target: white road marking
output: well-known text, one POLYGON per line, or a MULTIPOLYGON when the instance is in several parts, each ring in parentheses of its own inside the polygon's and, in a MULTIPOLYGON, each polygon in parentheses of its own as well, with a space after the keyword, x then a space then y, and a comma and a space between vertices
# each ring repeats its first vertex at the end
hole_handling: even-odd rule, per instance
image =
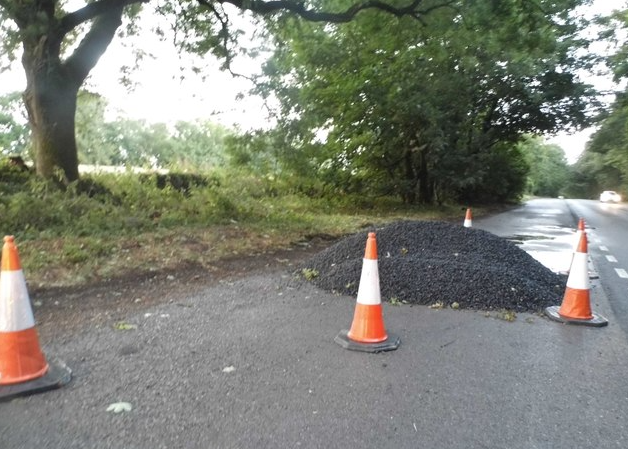
POLYGON ((628 273, 623 269, 615 268, 615 270, 617 274, 620 278, 628 278, 628 273))
POLYGON ((610 255, 606 255, 606 259, 610 262, 616 263, 618 262, 616 258, 614 256, 610 255))
POLYGON ((609 251, 607 247, 602 245, 598 247, 600 248, 599 249, 602 251, 606 251, 605 252, 609 251))

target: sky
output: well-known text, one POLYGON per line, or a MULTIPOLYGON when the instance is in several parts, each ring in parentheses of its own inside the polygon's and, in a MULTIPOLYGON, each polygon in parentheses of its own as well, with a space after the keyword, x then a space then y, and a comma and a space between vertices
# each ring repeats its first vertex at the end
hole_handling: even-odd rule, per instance
MULTIPOLYGON (((124 41, 115 39, 92 71, 85 87, 106 97, 109 103, 109 118, 120 116, 148 121, 169 123, 179 120, 188 121, 202 119, 245 130, 268 126, 265 109, 262 100, 257 97, 249 96, 244 100, 236 100, 238 93, 246 93, 253 85, 245 79, 232 77, 230 73, 219 70, 220 62, 210 56, 203 60, 205 64, 205 78, 187 71, 185 79, 181 79, 180 68, 182 61, 170 42, 159 42, 152 33, 140 33, 137 43, 155 56, 144 60, 131 77, 138 83, 131 91, 119 82, 121 65, 133 65, 134 56, 131 50, 123 45, 124 41)), ((562 133, 547 139, 548 143, 555 143, 562 147, 569 163, 575 162, 584 148, 586 142, 594 129, 590 128, 573 134, 562 133)), ((25 89, 25 80, 21 66, 17 64, 11 71, 0 73, 0 94, 25 89)), ((606 14, 626 3, 622 0, 595 0, 586 14, 597 13, 606 14)), ((251 75, 259 70, 261 62, 241 59, 234 64, 236 71, 251 75)), ((582 77, 601 89, 610 89, 614 86, 608 77, 597 77, 584 73, 582 77)), ((81 0, 70 0, 71 9, 81 5, 81 0)), ((149 17, 143 20, 144 25, 151 25, 155 19, 149 17)))
MULTIPOLYGON (((584 150, 586 144, 590 137, 595 131, 597 127, 592 127, 576 132, 563 132, 547 139, 547 143, 558 144, 564 151, 567 159, 570 164, 575 163, 580 155, 584 150)), ((594 0, 590 7, 584 8, 583 13, 587 18, 597 14, 602 15, 607 15, 616 9, 625 8, 628 4, 626 0, 594 0)), ((591 84, 601 91, 611 91, 617 88, 610 75, 597 76, 591 73, 582 73, 581 76, 583 80, 591 84)), ((602 44, 597 43, 592 46, 591 51, 601 54, 610 54, 613 50, 606 47, 602 44)), ((614 95, 609 95, 604 100, 609 103, 614 100, 614 95)))
MULTIPOLYGON (((90 74, 84 87, 105 97, 109 104, 109 118, 120 116, 152 122, 172 123, 176 121, 209 120, 245 130, 260 127, 267 123, 263 101, 255 96, 242 101, 235 100, 239 93, 245 93, 253 87, 251 82, 219 69, 221 61, 211 56, 202 59, 181 61, 179 55, 171 42, 160 42, 156 35, 148 31, 134 38, 136 45, 153 56, 144 59, 138 69, 132 72, 131 79, 136 82, 132 90, 120 83, 121 67, 134 65, 135 56, 127 41, 115 38, 90 74), (203 76, 180 70, 181 65, 189 66, 190 61, 196 64, 204 64, 203 76)), ((24 72, 18 61, 9 72, 0 73, 0 94, 25 90, 24 72)), ((260 70, 260 62, 235 58, 233 66, 235 72, 248 75, 260 70)), ((148 17, 141 20, 147 29, 158 24, 158 18, 148 17)), ((80 7, 83 2, 79 0, 70 0, 70 11, 80 7)), ((238 25, 237 18, 233 20, 238 25)))

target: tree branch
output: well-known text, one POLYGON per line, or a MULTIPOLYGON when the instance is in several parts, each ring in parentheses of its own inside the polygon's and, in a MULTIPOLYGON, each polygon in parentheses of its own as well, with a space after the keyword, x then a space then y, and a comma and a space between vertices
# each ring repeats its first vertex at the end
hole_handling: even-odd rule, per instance
MULTIPOLYGON (((423 0, 413 0, 408 5, 398 8, 379 0, 367 0, 353 4, 349 8, 342 12, 330 12, 318 11, 311 9, 307 9, 304 4, 295 0, 273 0, 269 1, 257 0, 215 0, 221 3, 229 3, 243 10, 248 10, 262 14, 268 14, 283 10, 289 11, 309 21, 316 22, 342 23, 351 21, 359 12, 369 9, 377 9, 399 17, 408 16, 420 21, 422 21, 422 17, 434 10, 454 4, 456 0, 446 0, 442 3, 423 9, 419 9, 423 0)), ((198 0, 201 5, 208 6, 211 0, 198 0)))
POLYGON ((226 70, 234 77, 238 77, 246 79, 252 82, 256 82, 252 78, 243 74, 235 72, 232 70, 233 55, 229 48, 230 38, 229 28, 230 24, 228 16, 223 12, 218 11, 213 5, 205 0, 199 0, 199 3, 207 7, 221 24, 221 30, 218 35, 221 39, 224 50, 225 66, 226 70))
POLYGON ((109 8, 103 13, 97 16, 90 30, 82 40, 71 56, 69 56, 64 64, 75 81, 81 84, 106 50, 113 38, 116 31, 122 23, 122 17, 124 5, 120 5, 115 8, 109 8))
POLYGON ((72 30, 79 25, 107 13, 112 9, 123 8, 132 4, 139 3, 146 3, 150 0, 101 0, 87 4, 86 6, 64 16, 60 21, 60 32, 64 35, 72 30))

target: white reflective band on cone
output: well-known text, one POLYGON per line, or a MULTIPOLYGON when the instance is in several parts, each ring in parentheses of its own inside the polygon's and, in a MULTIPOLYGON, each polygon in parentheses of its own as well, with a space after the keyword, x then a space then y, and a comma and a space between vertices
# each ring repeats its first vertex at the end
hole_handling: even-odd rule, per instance
POLYGON ((578 247, 581 236, 583 231, 579 230, 577 230, 575 235, 573 245, 573 252, 576 252, 578 247))
POLYGON ((35 326, 34 317, 32 311, 25 281, 22 270, 15 271, 2 271, 0 274, 0 332, 10 332, 19 331, 31 328, 35 326))
POLYGON ((576 252, 573 256, 573 258, 566 286, 574 289, 587 290, 589 289, 589 280, 587 258, 588 260, 587 254, 585 253, 576 252))
POLYGON ((381 303, 378 268, 378 264, 377 260, 369 259, 363 259, 363 264, 357 298, 358 303, 366 305, 377 305, 381 303))

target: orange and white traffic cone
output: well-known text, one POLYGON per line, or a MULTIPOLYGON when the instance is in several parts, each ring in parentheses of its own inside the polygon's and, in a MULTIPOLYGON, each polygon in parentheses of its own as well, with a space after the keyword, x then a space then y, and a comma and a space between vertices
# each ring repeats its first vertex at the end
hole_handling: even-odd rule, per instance
POLYGON ((358 292, 354 317, 350 330, 342 330, 335 339, 338 344, 347 349, 368 352, 378 352, 398 349, 400 342, 399 336, 387 333, 384 324, 380 292, 377 252, 376 234, 372 231, 368 236, 358 292))
POLYGON ((71 372, 64 364, 56 360, 48 363, 41 350, 25 281, 13 236, 5 236, 2 252, 0 279, 0 400, 6 400, 16 396, 45 391, 62 386, 70 380, 71 372))
POLYGON ((576 252, 582 235, 585 231, 585 223, 583 218, 580 218, 578 222, 577 230, 574 237, 573 248, 573 252, 575 253, 576 252))
POLYGON ((464 227, 471 228, 472 226, 472 212, 471 208, 467 208, 463 225, 464 227))
POLYGON ((592 312, 590 302, 590 287, 588 269, 588 258, 587 237, 586 232, 583 231, 576 251, 573 256, 565 292, 561 306, 553 306, 546 308, 546 314, 553 320, 565 323, 586 325, 599 327, 607 325, 608 321, 603 317, 592 312))
POLYGON ((580 218, 578 222, 577 229, 573 237, 572 247, 571 252, 568 257, 571 259, 565 261, 567 265, 566 269, 559 270, 559 274, 564 275, 568 275, 571 265, 573 261, 574 254, 576 253, 579 242, 582 235, 585 230, 585 226, 584 219, 580 218))

